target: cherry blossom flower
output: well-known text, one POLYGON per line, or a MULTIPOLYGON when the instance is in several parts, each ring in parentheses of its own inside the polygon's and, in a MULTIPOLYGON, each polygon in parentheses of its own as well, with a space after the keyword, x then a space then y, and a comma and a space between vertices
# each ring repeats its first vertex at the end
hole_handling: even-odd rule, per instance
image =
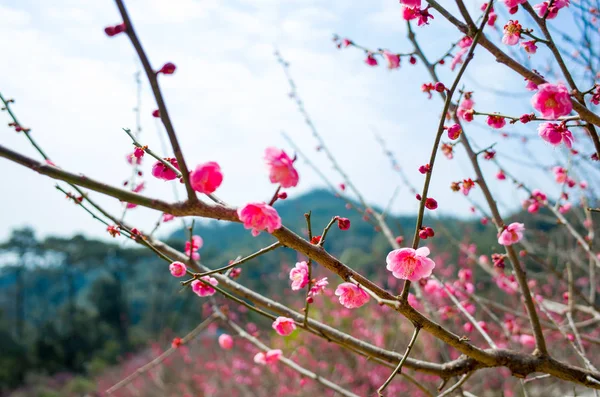
POLYGON ((453 124, 452 126, 448 127, 448 129, 447 131, 449 139, 454 140, 458 139, 460 136, 462 132, 462 129, 460 125, 458 124, 453 124))
POLYGON ((357 308, 362 306, 369 301, 370 298, 367 292, 366 292, 359 286, 351 283, 346 282, 339 285, 338 286, 335 291, 335 295, 339 297, 339 302, 345 307, 349 309, 357 308))
POLYGON ((233 337, 227 334, 221 334, 218 339, 218 342, 221 348, 225 350, 228 350, 232 349, 233 345, 233 337))
POLYGON ((291 334, 296 328, 296 326, 293 319, 281 316, 273 322, 272 327, 279 335, 283 336, 287 336, 291 334))
POLYGON ((166 213, 163 213, 162 223, 163 222, 168 222, 174 219, 175 217, 174 215, 166 213))
POLYGON ((185 254, 189 257, 191 253, 193 261, 194 260, 199 260, 200 256, 198 252, 197 252, 203 245, 203 240, 200 236, 196 235, 192 236, 192 241, 186 241, 185 248, 185 254))
POLYGON ((531 101, 534 108, 539 111, 544 118, 556 119, 559 117, 567 115, 572 111, 572 105, 568 90, 563 84, 552 84, 546 83, 538 86, 538 92, 533 96, 531 101))
POLYGON ((370 66, 376 66, 378 65, 378 61, 374 57, 372 53, 368 53, 366 60, 365 58, 365 63, 370 66))
POLYGON ((552 168, 555 175, 555 179, 557 183, 564 183, 566 182, 568 177, 567 171, 564 167, 556 166, 552 168))
POLYGON ((120 234, 119 226, 118 226, 111 225, 106 228, 107 232, 113 237, 115 237, 120 236, 121 232, 120 234))
POLYGON ((255 355, 253 360, 257 364, 264 365, 269 364, 273 364, 279 361, 282 356, 282 351, 279 349, 273 349, 275 350, 270 350, 265 353, 264 352, 260 352, 255 355))
POLYGON ((474 115, 474 111, 471 107, 471 109, 460 107, 457 110, 457 114, 459 118, 463 119, 465 121, 469 122, 473 121, 474 115))
POLYGON ((535 54, 537 50, 536 41, 534 40, 529 40, 531 41, 527 41, 521 42, 521 45, 525 52, 526 52, 529 54, 535 54))
POLYGON ((546 19, 554 19, 558 14, 558 12, 561 8, 568 7, 570 2, 569 0, 555 0, 549 8, 549 2, 545 1, 532 7, 537 11, 539 17, 542 18, 546 15, 546 19))
POLYGON ((298 173, 293 164, 293 160, 289 157, 285 151, 274 147, 268 147, 265 151, 264 159, 269 169, 269 177, 271 182, 280 184, 284 188, 294 187, 298 184, 299 178, 298 173))
POLYGON ((304 261, 296 263, 295 267, 291 269, 289 276, 290 280, 292 281, 291 285, 291 289, 295 291, 304 288, 309 282, 308 271, 308 267, 307 262, 304 261))
POLYGON ((420 8, 421 6, 421 0, 400 0, 400 3, 405 6, 413 8, 420 8))
POLYGON ((531 335, 525 334, 523 334, 519 336, 519 342, 524 346, 532 348, 536 346, 535 338, 531 335))
POLYGON ((506 125, 506 121, 504 117, 497 115, 489 115, 486 121, 489 126, 496 129, 500 129, 502 128, 506 125))
POLYGON ((323 292, 329 283, 328 282, 327 277, 325 277, 321 279, 314 282, 308 294, 311 298, 312 297, 316 296, 323 292))
POLYGON ((566 127, 564 123, 559 124, 551 123, 541 123, 538 128, 538 132, 539 136, 547 142, 554 146, 558 146, 563 142, 568 148, 572 148, 572 146, 574 139, 572 133, 566 127))
POLYGON ((172 341, 171 347, 174 349, 175 349, 182 345, 182 339, 178 337, 175 337, 172 341))
POLYGON ((475 183, 473 182, 471 178, 467 178, 469 179, 465 179, 462 181, 460 189, 462 193, 466 196, 468 195, 471 189, 475 187, 475 183))
POLYGON ((469 36, 465 36, 458 42, 458 46, 461 48, 469 48, 471 45, 473 41, 473 39, 469 36))
POLYGON ((517 44, 521 38, 521 34, 522 28, 518 21, 510 20, 504 27, 503 34, 502 43, 512 46, 517 44))
POLYGON ((504 180, 506 179, 506 175, 504 174, 503 170, 499 170, 497 174, 496 173, 496 178, 499 180, 504 180))
POLYGON ((189 175, 190 183, 194 190, 204 194, 210 194, 216 191, 223 181, 223 176, 219 164, 213 161, 198 165, 189 175))
MULTIPOLYGON (((158 160, 152 167, 152 175, 157 178, 167 181, 176 179, 178 177, 176 173, 171 169, 158 160)), ((170 163, 174 168, 179 169, 178 163, 175 158, 165 158, 164 160, 170 163)))
POLYGON ((506 6, 506 7, 510 9, 515 7, 526 2, 528 0, 501 0, 506 6))
POLYGON ((387 62, 388 69, 396 69, 400 67, 400 56, 391 52, 387 50, 381 51, 384 58, 387 62))
POLYGON ((401 279, 413 281, 417 281, 422 278, 430 276, 435 265, 434 261, 426 256, 430 255, 430 250, 426 247, 421 247, 416 250, 411 248, 404 248, 391 251, 387 256, 386 261, 387 264, 386 269, 392 272, 394 277, 401 279))
POLYGON ((267 230, 269 234, 282 227, 281 219, 274 208, 264 203, 249 203, 237 210, 238 216, 246 229, 251 229, 252 236, 258 236, 262 230, 267 230))
POLYGON ((191 284, 192 289, 197 295, 201 297, 211 296, 217 291, 210 286, 218 286, 218 281, 214 278, 209 276, 205 276, 200 279, 210 283, 208 285, 199 280, 194 280, 191 284))
POLYGON ((172 276, 177 277, 181 277, 185 276, 187 270, 186 265, 181 262, 175 261, 169 265, 169 269, 172 276))
POLYGON ((505 246, 509 246, 520 241, 523 237, 523 233, 525 229, 524 224, 515 222, 507 226, 500 234, 498 238, 498 243, 505 246))

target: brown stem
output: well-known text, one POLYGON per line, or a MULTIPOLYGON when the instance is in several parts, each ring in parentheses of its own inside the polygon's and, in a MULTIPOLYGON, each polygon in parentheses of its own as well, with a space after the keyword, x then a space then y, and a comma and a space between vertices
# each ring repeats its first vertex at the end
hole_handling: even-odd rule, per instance
POLYGON ((126 32, 142 64, 159 109, 160 117, 164 125, 168 135, 173 151, 178 163, 186 189, 189 201, 193 201, 197 200, 195 192, 191 186, 189 179, 189 172, 172 122, 169 115, 158 81, 157 74, 152 67, 139 39, 136 34, 134 27, 125 7, 123 0, 115 0, 126 27, 126 32))

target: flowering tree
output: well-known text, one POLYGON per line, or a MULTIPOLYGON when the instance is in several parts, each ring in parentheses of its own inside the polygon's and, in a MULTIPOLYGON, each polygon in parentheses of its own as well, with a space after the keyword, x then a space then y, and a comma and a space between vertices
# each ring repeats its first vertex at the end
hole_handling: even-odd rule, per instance
MULTIPOLYGON (((441 112, 432 104, 432 117, 440 117, 436 131, 424 131, 422 139, 433 140, 430 156, 418 170, 424 177, 422 188, 413 187, 391 151, 380 141, 395 170, 420 202, 412 242, 394 234, 384 213, 373 210, 328 149, 300 99, 286 61, 277 54, 292 88, 291 95, 324 153, 344 181, 338 188, 319 172, 329 187, 386 237, 390 250, 376 280, 368 278, 328 252, 326 243, 333 229, 349 230, 350 220, 335 214, 318 234, 307 207, 305 235, 300 235, 284 226, 275 205, 300 181, 295 157, 280 148, 266 147, 264 159, 270 180, 276 187, 272 198, 263 202, 250 202, 236 209, 215 195, 225 177, 217 161, 206 161, 192 168, 186 161, 159 85, 159 79, 176 73, 176 65, 170 62, 155 70, 147 56, 122 0, 115 0, 123 21, 104 30, 109 37, 128 36, 140 60, 157 103, 152 115, 163 122, 174 157, 164 157, 141 142, 138 133, 126 129, 135 149, 127 158, 133 169, 133 182, 123 189, 59 168, 36 142, 29 128, 19 122, 11 107, 12 100, 1 97, 13 128, 29 140, 45 161, 41 162, 0 146, 0 156, 66 184, 58 188, 105 226, 111 236, 129 238, 164 259, 172 276, 186 279, 181 283, 207 302, 210 315, 189 336, 173 339, 172 347, 107 391, 115 393, 182 347, 211 322, 221 322, 256 351, 249 365, 267 367, 286 375, 288 370, 303 379, 313 379, 316 389, 348 396, 405 391, 427 395, 471 394, 477 383, 488 389, 501 387, 507 394, 515 385, 538 392, 537 384, 551 379, 557 396, 576 386, 600 390, 600 374, 594 361, 600 315, 596 297, 596 267, 600 267, 600 257, 595 251, 594 213, 598 213, 593 183, 598 177, 600 116, 594 111, 600 100, 598 44, 599 5, 591 0, 550 0, 531 5, 527 0, 489 1, 474 13, 460 0, 443 4, 433 0, 401 0, 398 6, 408 28, 407 51, 372 49, 351 38, 333 37, 338 48, 365 51, 365 65, 375 68, 382 61, 391 70, 400 69, 403 58, 416 67, 424 67, 431 78, 422 85, 423 94, 441 98, 441 112), (220 268, 210 268, 200 262, 201 237, 192 233, 182 253, 123 220, 124 216, 107 213, 84 188, 125 202, 125 211, 140 205, 162 213, 156 227, 177 217, 198 217, 242 224, 254 237, 266 232, 273 237, 273 244, 220 268), (477 255, 478 248, 457 240, 455 245, 462 258, 459 268, 442 269, 434 246, 436 231, 427 223, 439 204, 429 193, 439 153, 452 160, 461 145, 475 175, 453 182, 450 188, 469 201, 474 188, 482 191, 486 205, 472 202, 484 225, 497 230, 497 247, 477 255), (527 186, 500 164, 493 146, 477 150, 468 127, 481 118, 493 129, 508 131, 515 125, 536 126, 538 138, 562 156, 550 171, 563 193, 554 201, 535 186, 527 186), (523 80, 531 94, 531 105, 513 116, 475 107, 477 92, 464 89, 462 79, 476 53, 487 53, 523 80), (289 271, 290 289, 299 293, 302 311, 291 309, 296 302, 278 302, 236 282, 244 263, 283 246, 296 252, 303 258, 289 271), (285 345, 272 349, 239 324, 247 310, 268 318, 280 340, 301 331, 320 340, 319 353, 334 345, 325 357, 335 363, 346 357, 337 382, 319 373, 319 365, 302 365, 286 356, 285 345), (494 178, 500 183, 511 179, 517 192, 525 192, 524 208, 533 216, 553 217, 564 232, 559 243, 550 243, 519 220, 505 222, 489 184, 494 178), (141 195, 144 184, 136 178, 142 159, 153 157, 152 178, 184 183, 187 196, 182 202, 170 203, 141 195), (437 23, 450 23, 458 31, 448 50, 432 60, 425 52, 426 44, 418 41, 417 31, 437 23), (567 13, 575 15, 576 28, 564 33, 552 22, 567 13), (526 264, 545 267, 548 277, 542 280, 528 278, 526 264), (391 349, 384 339, 399 331, 405 335, 401 350, 391 349), (482 171, 481 160, 495 163, 498 172, 491 178, 482 171), (366 375, 360 368, 367 364, 371 378, 359 386, 351 381, 366 375), (316 308, 336 315, 318 322, 316 308), (502 368, 500 377, 484 375, 488 368, 502 368), (321 265, 327 274, 316 277, 313 263, 321 265), (353 328, 341 323, 337 317, 354 319, 353 328), (347 190, 359 199, 358 207, 350 202, 347 190), (406 320, 398 330, 392 326, 398 317, 406 320), (489 299, 501 292, 505 300, 489 299), (480 382, 468 382, 473 377, 480 377, 480 382), (546 78, 535 70, 545 69, 546 78), (421 243, 433 239, 429 247, 421 243), (325 297, 333 298, 335 307, 325 297)), ((229 334, 219 336, 219 346, 224 352, 235 345, 229 334)), ((212 387, 206 394, 222 394, 228 386, 212 387)))

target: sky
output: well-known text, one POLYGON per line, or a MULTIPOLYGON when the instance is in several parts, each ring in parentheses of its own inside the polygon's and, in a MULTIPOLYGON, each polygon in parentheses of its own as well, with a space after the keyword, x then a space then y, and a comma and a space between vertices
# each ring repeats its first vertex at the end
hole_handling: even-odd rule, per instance
MULTIPOLYGON (((322 153, 315 151, 316 143, 289 95, 290 87, 273 54, 276 47, 288 61, 302 100, 327 145, 370 203, 385 207, 398 186, 400 190, 390 209, 393 213, 414 214, 418 204, 390 166, 374 136, 375 131, 384 138, 413 183, 421 189, 423 177, 416 169, 427 162, 443 103, 437 98, 430 100, 419 90, 422 83, 430 81, 423 68, 404 63, 398 71, 365 66, 363 52, 353 49, 337 50, 331 40, 334 32, 371 48, 388 48, 399 53, 411 50, 397 0, 376 0, 353 2, 345 0, 170 0, 133 0, 125 2, 138 34, 155 69, 170 61, 178 66, 172 76, 160 76, 161 87, 189 167, 208 161, 220 162, 225 179, 217 194, 232 205, 266 200, 274 193, 262 158, 266 146, 277 146, 294 153, 280 134, 284 130, 335 184, 341 182, 322 153)), ((36 0, 7 0, 0 5, 0 93, 17 101, 11 108, 58 166, 117 186, 130 178, 131 170, 124 158, 133 148, 122 128, 135 129, 136 84, 135 75, 140 68, 132 47, 125 34, 107 38, 103 27, 121 22, 114 1, 57 0, 43 3, 36 0)), ((5 239, 13 228, 34 225, 39 236, 83 234, 107 238, 106 229, 54 190, 55 181, 0 158, 3 172, 0 212, 0 240, 5 239)), ((522 78, 500 65, 484 51, 478 51, 463 81, 466 89, 475 91, 476 109, 519 114, 532 111, 522 78), (491 90, 501 90, 505 95, 494 95, 491 90)), ((440 155, 430 194, 438 200, 440 213, 468 217, 470 204, 448 188, 451 182, 475 176, 464 153, 460 149, 452 162, 440 155)), ((416 28, 422 46, 431 59, 441 56, 461 35, 436 13, 431 26, 416 28)), ((156 107, 147 82, 143 79, 141 105, 142 124, 141 142, 168 157, 160 142, 167 135, 151 114, 156 107)), ((467 131, 480 148, 496 143, 496 150, 530 162, 517 141, 504 139, 487 127, 471 125, 467 131)), ((8 115, 1 112, 0 143, 33 158, 40 158, 23 136, 7 127, 8 115)), ((483 166, 504 213, 516 209, 520 196, 505 184, 501 186, 493 179, 497 169, 488 163, 483 166)), ((173 184, 150 177, 151 161, 147 158, 141 169, 147 174, 145 195, 174 201, 173 184)), ((557 191, 548 176, 505 159, 504 164, 533 186, 557 191)), ((291 198, 325 184, 299 159, 300 185, 287 191, 291 198)), ((128 212, 126 220, 144 230, 151 230, 159 214, 138 207, 128 212)), ((550 165, 560 154, 538 141, 529 147, 550 165)), ((123 205, 116 200, 93 194, 110 212, 121 213, 123 205)), ((505 132, 537 137, 534 128, 508 125, 505 132)), ((441 74, 450 84, 453 74, 446 69, 441 74)), ((480 191, 473 191, 473 199, 481 201, 480 191)), ((475 11, 479 3, 472 1, 468 5, 475 11)))

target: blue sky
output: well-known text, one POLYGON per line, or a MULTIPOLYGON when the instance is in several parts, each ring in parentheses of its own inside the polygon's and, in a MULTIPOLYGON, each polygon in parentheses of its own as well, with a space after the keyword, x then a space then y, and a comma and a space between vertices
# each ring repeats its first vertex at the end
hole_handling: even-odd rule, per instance
MULTIPOLYGON (((348 174, 370 202, 384 206, 400 182, 373 137, 374 130, 384 137, 414 184, 420 187, 423 179, 416 169, 427 161, 442 105, 437 98, 429 100, 420 91, 421 84, 430 81, 423 68, 403 63, 401 70, 389 71, 383 67, 370 68, 363 64, 364 54, 354 49, 337 50, 330 39, 335 32, 366 46, 404 52, 411 50, 397 0, 375 0, 358 2, 314 0, 295 1, 137 0, 126 1, 135 26, 155 68, 170 60, 179 67, 174 75, 159 78, 189 166, 206 161, 219 161, 226 177, 218 195, 236 206, 248 201, 265 200, 273 193, 262 159, 265 147, 275 145, 291 150, 279 134, 284 129, 336 184, 339 180, 323 155, 314 151, 316 144, 288 95, 289 87, 272 51, 277 47, 290 62, 298 90, 319 131, 348 174)), ((40 5, 40 1, 9 0, 0 5, 0 52, 4 55, 0 67, 0 93, 17 101, 12 109, 59 166, 116 185, 129 178, 130 170, 123 158, 132 148, 121 127, 135 128, 136 89, 133 75, 138 68, 133 50, 125 35, 107 38, 103 27, 121 22, 113 1, 58 0, 40 5)), ((104 228, 70 203, 54 187, 54 181, 1 159, 3 170, 0 240, 6 237, 14 226, 34 225, 41 235, 82 233, 105 237, 104 228)), ((463 82, 466 88, 474 91, 477 110, 520 114, 532 111, 522 78, 498 64, 486 53, 479 50, 463 82), (511 96, 496 96, 481 87, 507 91, 511 96)), ((440 204, 439 212, 467 216, 469 203, 449 190, 450 182, 474 175, 461 149, 451 162, 440 156, 431 192, 440 204)), ((435 59, 461 36, 437 14, 431 26, 416 28, 423 48, 435 59)), ((144 80, 142 104, 142 142, 162 153, 159 134, 165 134, 150 114, 156 107, 148 86, 144 80)), ((519 144, 472 124, 467 132, 480 147, 497 142, 497 150, 527 160, 519 144)), ((24 138, 6 126, 7 114, 1 114, 0 136, 2 144, 36 158, 36 154, 24 138)), ((548 177, 502 160, 532 186, 558 192, 548 177)), ((158 216, 152 211, 138 208, 130 211, 126 220, 148 231, 158 216)), ((288 193, 293 196, 324 184, 300 161, 301 185, 288 193)), ((172 184, 148 178, 144 194, 173 200, 172 184)), ((507 182, 502 185, 492 184, 504 211, 517 206, 517 195, 507 182)), ((404 187, 391 208, 395 213, 414 213, 418 203, 404 187)), ((538 141, 529 147, 548 165, 560 158, 557 151, 538 141)), ((534 127, 506 126, 506 132, 537 136, 534 127)), ((122 207, 115 199, 98 198, 109 209, 119 214, 122 207)), ((497 169, 487 163, 484 168, 491 181, 497 169)), ((142 168, 148 176, 152 161, 146 161, 142 168)), ((452 73, 446 70, 441 73, 450 84, 452 73)), ((473 197, 480 201, 480 192, 474 190, 473 197)), ((475 11, 479 2, 469 2, 475 11)), ((501 15, 498 26, 507 20, 501 15)))

